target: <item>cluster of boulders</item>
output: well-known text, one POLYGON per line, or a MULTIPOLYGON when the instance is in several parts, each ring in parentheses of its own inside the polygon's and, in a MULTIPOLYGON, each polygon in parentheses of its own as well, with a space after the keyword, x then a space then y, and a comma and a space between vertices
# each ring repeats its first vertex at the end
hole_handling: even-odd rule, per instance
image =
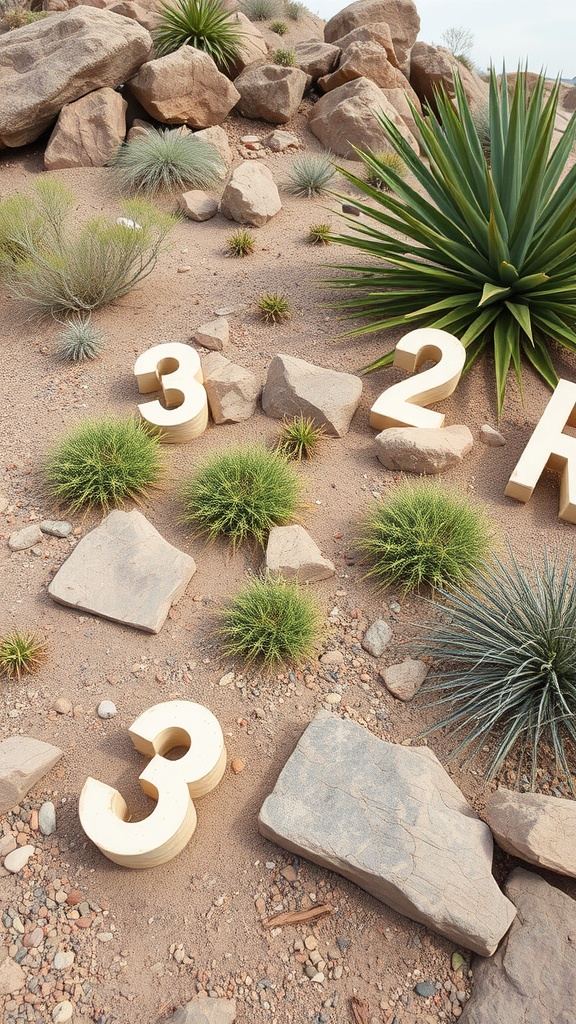
MULTIPOLYGON (((264 33, 239 10, 232 14, 242 32, 241 53, 228 74, 223 74, 208 53, 187 45, 168 55, 156 57, 150 31, 157 21, 154 0, 86 0, 73 6, 70 0, 46 0, 49 17, 0 36, 0 146, 16 147, 28 144, 52 129, 46 149, 46 168, 104 165, 111 159, 139 112, 163 124, 201 130, 220 125, 234 108, 245 117, 280 125, 289 122, 310 90, 322 95, 314 107, 309 124, 311 131, 336 154, 354 157, 353 147, 380 149, 386 139, 373 114, 378 109, 387 114, 416 149, 417 133, 410 102, 418 111, 440 81, 451 89, 452 71, 458 62, 448 51, 416 41, 420 24, 414 0, 357 0, 329 21, 322 32, 321 22, 309 21, 316 34, 294 44, 296 66, 286 67, 272 62, 264 33)), ((458 65, 467 93, 474 101, 484 98, 486 87, 479 77, 458 65)))

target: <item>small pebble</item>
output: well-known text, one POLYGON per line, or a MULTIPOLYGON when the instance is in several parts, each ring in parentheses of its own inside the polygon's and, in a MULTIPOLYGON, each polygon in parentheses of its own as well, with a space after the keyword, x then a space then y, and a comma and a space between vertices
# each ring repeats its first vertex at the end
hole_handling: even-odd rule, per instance
POLYGON ((44 836, 48 836, 52 834, 56 831, 56 816, 55 805, 50 801, 46 801, 40 807, 38 815, 38 820, 40 831, 44 836))
POLYGON ((68 1000, 64 1000, 55 1006, 52 1012, 52 1018, 53 1024, 66 1024, 66 1022, 71 1020, 74 1010, 72 1003, 68 1000))
POLYGON ((34 854, 35 850, 32 845, 25 845, 17 848, 7 855, 4 861, 4 867, 12 873, 17 873, 27 864, 30 857, 34 854))
POLYGON ((72 523, 65 521, 59 521, 45 520, 40 523, 40 529, 43 533, 60 538, 64 538, 68 536, 72 529, 72 523))
POLYGON ((52 962, 53 968, 58 971, 67 969, 74 963, 75 955, 73 951, 58 951, 56 954, 52 962))
POLYGON ((414 987, 414 991, 420 996, 425 998, 433 996, 436 994, 436 988, 432 983, 428 982, 421 982, 414 987))
POLYGON ((115 705, 112 701, 106 700, 102 700, 98 706, 97 713, 100 718, 104 720, 108 720, 114 718, 118 712, 115 705))
POLYGON ((55 700, 51 708, 59 714, 65 715, 71 713, 73 709, 72 703, 66 698, 60 697, 55 700))
POLYGON ((239 774, 244 771, 245 765, 243 761, 238 758, 234 758, 231 763, 231 769, 234 774, 239 774))

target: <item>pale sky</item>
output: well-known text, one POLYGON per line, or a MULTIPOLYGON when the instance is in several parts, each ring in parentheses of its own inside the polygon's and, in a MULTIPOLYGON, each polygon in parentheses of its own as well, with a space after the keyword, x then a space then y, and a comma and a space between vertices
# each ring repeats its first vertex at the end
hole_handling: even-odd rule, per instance
MULTIPOLYGON (((473 32, 474 44, 471 56, 475 63, 484 70, 492 60, 498 71, 504 58, 508 70, 515 70, 520 60, 523 65, 527 58, 529 70, 538 72, 543 66, 550 78, 559 73, 570 79, 576 75, 576 3, 571 0, 466 0, 415 0, 421 20, 420 40, 440 45, 442 32, 451 27, 463 27, 473 32)), ((310 0, 309 7, 327 20, 348 4, 339 0, 310 0)))

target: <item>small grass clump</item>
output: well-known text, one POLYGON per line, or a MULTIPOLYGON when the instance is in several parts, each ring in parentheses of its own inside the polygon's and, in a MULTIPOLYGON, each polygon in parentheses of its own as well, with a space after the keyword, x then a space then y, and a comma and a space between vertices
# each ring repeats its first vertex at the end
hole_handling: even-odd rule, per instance
POLYGON ((277 453, 286 458, 299 460, 311 458, 316 454, 324 436, 324 428, 316 426, 313 419, 309 417, 305 417, 301 414, 291 420, 284 421, 276 447, 277 453))
POLYGON ((335 176, 336 172, 331 160, 325 156, 303 155, 293 160, 287 174, 286 188, 293 195, 305 198, 312 198, 326 193, 335 176))
POLYGON ((545 552, 540 566, 533 557, 528 571, 510 554, 510 566, 496 559, 475 582, 472 594, 458 589, 446 597, 448 620, 435 631, 425 649, 451 666, 428 684, 428 691, 440 697, 434 699, 435 705, 447 706, 448 716, 434 728, 447 726, 451 735, 457 733, 463 737, 453 755, 472 747, 472 752, 484 747, 497 734, 490 756, 487 780, 492 779, 514 750, 518 756, 518 781, 522 778, 524 756, 529 753, 534 788, 541 744, 545 744, 572 787, 567 745, 573 749, 576 742, 576 591, 571 557, 561 562, 558 555, 545 552))
POLYGON ((368 573, 381 587, 396 586, 406 593, 420 590, 423 586, 443 590, 464 585, 482 567, 489 554, 491 535, 485 511, 470 503, 469 499, 449 491, 437 484, 402 484, 389 499, 373 503, 363 523, 359 547, 372 565, 368 573))
POLYGON ((284 5, 284 12, 289 19, 297 22, 308 12, 308 8, 299 0, 285 0, 284 5))
POLYGON ((217 181, 222 170, 222 161, 217 149, 212 145, 196 138, 194 134, 184 134, 178 129, 158 129, 151 127, 146 129, 146 137, 135 138, 122 146, 115 157, 114 164, 117 179, 121 188, 127 191, 141 191, 150 192, 188 188, 203 189, 210 187, 217 181))
POLYGON ((248 540, 253 540, 263 547, 271 527, 289 523, 293 520, 299 503, 301 484, 296 473, 284 460, 259 444, 243 447, 236 447, 212 456, 186 485, 183 490, 184 513, 183 522, 192 526, 198 533, 207 535, 211 541, 222 536, 229 539, 234 547, 248 540))
POLYGON ((311 243, 317 245, 328 245, 330 241, 330 237, 332 229, 331 223, 318 223, 309 226, 308 238, 311 243))
POLYGON ((47 16, 47 12, 41 11, 32 11, 22 7, 12 7, 0 14, 0 23, 6 26, 9 31, 15 30, 37 21, 43 19, 47 16))
POLYGON ((56 342, 58 351, 62 358, 76 362, 91 360, 99 356, 103 348, 104 335, 94 327, 91 321, 92 317, 78 314, 69 318, 65 323, 63 331, 58 335, 56 342))
POLYGON ((252 21, 266 21, 276 18, 280 12, 280 5, 279 0, 241 0, 241 8, 244 14, 252 21))
POLYGON ((162 57, 177 50, 185 44, 205 52, 213 59, 220 70, 227 73, 233 67, 242 49, 243 34, 235 18, 235 13, 226 9, 220 0, 165 0, 158 9, 158 23, 153 32, 156 57, 162 57))
POLYGON ((130 200, 122 203, 126 218, 117 222, 99 216, 81 224, 69 223, 76 200, 60 181, 47 176, 37 180, 32 191, 10 196, 0 203, 0 274, 11 292, 28 306, 31 317, 41 318, 49 313, 56 317, 71 312, 86 314, 118 300, 151 273, 165 244, 166 237, 178 219, 162 212, 145 200, 130 200))
POLYGON ((272 53, 271 58, 272 62, 278 65, 286 67, 296 67, 296 55, 294 49, 286 49, 278 48, 272 53))
POLYGON ((129 498, 138 499, 159 477, 162 465, 159 440, 142 421, 131 419, 125 420, 109 416, 99 420, 87 420, 64 436, 48 456, 45 473, 50 492, 57 501, 65 505, 73 512, 93 506, 107 510, 129 498))
POLYGON ((33 673, 46 658, 46 643, 31 632, 20 630, 16 630, 2 638, 0 642, 0 674, 13 678, 20 679, 22 675, 33 673))
POLYGON ((374 153, 364 154, 365 166, 364 179, 366 183, 380 190, 390 192, 394 191, 394 176, 401 179, 405 178, 407 170, 406 165, 402 158, 393 151, 384 150, 374 153))
POLYGON ((285 21, 279 20, 274 20, 270 25, 270 30, 276 34, 280 36, 284 36, 289 30, 289 28, 285 21))
POLYGON ((222 639, 224 653, 233 657, 240 657, 248 663, 259 660, 267 667, 273 668, 281 664, 300 662, 310 654, 319 637, 320 625, 320 612, 315 601, 296 586, 281 579, 256 579, 247 584, 223 611, 220 635, 222 639))
POLYGON ((292 315, 292 309, 291 304, 287 296, 278 292, 265 292, 257 299, 257 307, 263 320, 267 323, 279 323, 287 321, 292 315))
POLYGON ((229 255, 240 257, 245 257, 254 253, 255 243, 254 236, 246 229, 240 228, 228 237, 226 245, 226 249, 229 255))

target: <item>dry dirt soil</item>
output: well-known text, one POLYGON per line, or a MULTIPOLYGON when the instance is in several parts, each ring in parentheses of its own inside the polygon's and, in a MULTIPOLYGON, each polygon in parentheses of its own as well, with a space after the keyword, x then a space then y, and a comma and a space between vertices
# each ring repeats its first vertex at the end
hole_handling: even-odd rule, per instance
MULTIPOLYGON (((223 658, 213 634, 219 608, 260 565, 262 552, 243 548, 232 556, 226 544, 205 545, 180 526, 179 487, 206 455, 247 439, 273 443, 279 425, 259 411, 249 423, 209 427, 203 436, 188 445, 165 447, 166 473, 161 487, 145 498, 141 509, 162 535, 196 559, 196 576, 156 637, 56 605, 46 593, 49 582, 78 539, 100 522, 97 512, 74 517, 72 539, 44 539, 40 554, 9 552, 9 533, 35 520, 64 517, 47 496, 42 477, 43 458, 57 437, 89 416, 134 414, 138 395, 132 366, 138 354, 163 341, 189 342, 196 328, 223 307, 233 308, 228 356, 264 379, 271 358, 280 351, 338 370, 354 371, 397 342, 400 332, 354 341, 339 338, 344 326, 328 304, 339 296, 321 280, 331 276, 326 263, 355 260, 349 249, 311 247, 306 238, 309 224, 328 218, 337 228, 339 204, 333 199, 305 200, 283 195, 283 210, 256 234, 256 252, 244 261, 225 256, 225 242, 235 226, 220 216, 203 224, 181 221, 152 275, 125 299, 94 316, 108 343, 101 359, 77 366, 58 359, 55 343, 58 324, 26 322, 16 302, 2 292, 0 309, 1 485, 10 502, 0 519, 0 633, 26 626, 46 636, 50 655, 36 676, 2 683, 1 735, 26 734, 60 745, 66 753, 60 763, 0 825, 37 851, 21 874, 0 878, 4 950, 14 949, 16 916, 27 935, 40 925, 43 935, 22 961, 27 980, 26 993, 7 999, 2 1020, 52 1021, 52 1007, 67 997, 75 1007, 75 1019, 110 1024, 157 1024, 197 992, 236 995, 238 1024, 362 1021, 407 1024, 455 1020, 473 983, 468 954, 458 975, 450 967, 455 945, 392 911, 340 877, 287 854, 258 835, 257 812, 307 724, 333 693, 340 696, 331 713, 353 718, 387 741, 423 743, 419 735, 437 713, 417 702, 402 704, 386 693, 378 670, 405 657, 436 611, 423 597, 408 598, 393 612, 399 594, 374 590, 355 549, 359 521, 374 498, 391 494, 399 480, 377 462, 368 411, 378 394, 402 376, 393 370, 365 377, 362 400, 347 437, 327 440, 317 460, 298 468, 305 482, 305 526, 338 569, 334 578, 314 588, 326 616, 322 641, 315 656, 298 670, 263 676, 223 658), (161 869, 129 872, 106 860, 83 833, 77 815, 78 797, 88 774, 121 790, 136 816, 150 812, 136 779, 146 762, 133 748, 126 730, 144 708, 172 698, 196 700, 210 707, 222 724, 229 756, 245 765, 237 775, 228 767, 219 787, 198 804, 198 827, 186 850, 161 869), (255 298, 269 289, 287 293, 295 309, 290 323, 266 327, 255 312, 255 298), (280 909, 305 909, 328 902, 334 911, 316 924, 266 929, 264 921, 280 909), (359 644, 366 627, 379 616, 391 622, 394 640, 378 664, 359 644), (48 798, 57 806, 57 832, 45 839, 37 829, 37 809, 48 798), (313 983, 306 974, 305 938, 326 963, 324 984, 313 983), (328 673, 318 660, 324 651, 341 650, 344 663, 328 673), (101 699, 111 699, 119 710, 114 720, 100 721, 95 711, 101 699), (436 996, 424 1000, 413 991, 418 980, 438 983, 436 996), (74 952, 73 965, 59 972, 52 965, 57 950, 74 952), (70 702, 69 714, 53 710, 59 697, 70 702)), ((550 396, 527 368, 523 402, 511 381, 500 427, 507 446, 489 449, 479 441, 480 426, 497 423, 492 368, 489 359, 474 368, 442 407, 448 423, 467 423, 476 441, 462 467, 445 475, 445 485, 487 506, 502 551, 507 542, 520 558, 539 557, 544 545, 569 552, 575 528, 558 520, 558 480, 547 474, 526 506, 504 498, 504 487, 550 396)), ((77 195, 76 217, 121 212, 110 169, 82 169, 57 174, 77 195)), ((489 791, 482 756, 467 766, 448 758, 455 738, 435 732, 427 740, 480 815, 489 791)), ((42 169, 42 147, 1 154, 0 192, 3 196, 30 185, 42 169)), ((271 127, 231 116, 225 125, 234 144, 246 133, 265 138, 271 127)), ((540 791, 568 794, 550 762, 538 778, 540 791)), ((319 144, 306 132, 307 103, 290 127, 312 153, 319 144)), ((266 153, 265 161, 281 184, 292 156, 266 153)), ((576 379, 576 361, 558 354, 560 376, 576 379)), ((494 869, 501 880, 513 863, 497 850, 494 869)), ((495 783, 515 784, 515 764, 510 761, 495 783)), ((573 883, 548 878, 575 895, 573 883)))

